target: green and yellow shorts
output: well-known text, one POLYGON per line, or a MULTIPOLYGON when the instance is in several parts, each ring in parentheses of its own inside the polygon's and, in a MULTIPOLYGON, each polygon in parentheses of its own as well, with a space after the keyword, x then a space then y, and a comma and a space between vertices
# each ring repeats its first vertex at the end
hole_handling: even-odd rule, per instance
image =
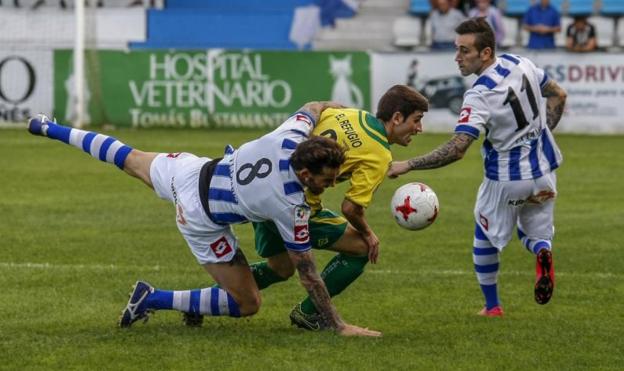
MULTIPOLYGON (((309 223, 311 244, 313 249, 325 249, 333 245, 344 234, 348 222, 343 216, 339 215, 328 209, 322 209, 311 216, 309 223)), ((255 247, 258 254, 264 258, 271 257, 286 251, 283 240, 280 235, 276 226, 272 221, 267 221, 258 223, 254 222, 253 224, 255 235, 255 247)))

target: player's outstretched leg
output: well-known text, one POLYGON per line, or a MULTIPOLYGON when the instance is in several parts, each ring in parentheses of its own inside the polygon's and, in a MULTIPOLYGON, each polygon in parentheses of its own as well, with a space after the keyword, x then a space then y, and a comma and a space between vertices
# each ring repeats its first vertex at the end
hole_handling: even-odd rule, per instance
POLYGON ((196 318, 203 315, 220 316, 240 317, 241 315, 238 305, 231 295, 223 289, 215 287, 200 289, 176 291, 160 290, 153 287, 147 283, 139 280, 135 285, 134 289, 130 295, 130 299, 126 307, 123 311, 119 323, 119 327, 129 327, 135 322, 141 319, 147 320, 149 314, 157 310, 178 310, 196 318))
POLYGON ((93 157, 105 162, 111 163, 123 170, 125 160, 133 149, 112 137, 97 133, 73 128, 61 125, 51 120, 44 115, 39 114, 29 120, 28 127, 28 131, 34 135, 43 136, 60 141, 73 146, 84 151, 93 157))
POLYGON ((135 322, 142 319, 147 322, 150 312, 146 304, 146 300, 149 294, 154 292, 154 288, 149 283, 141 281, 137 281, 133 287, 132 291, 129 295, 129 299, 127 304, 123 311, 119 320, 119 326, 123 328, 130 327, 135 322))
POLYGON ((482 316, 491 317, 501 317, 504 313, 500 304, 497 291, 497 278, 499 267, 499 250, 491 244, 487 237, 482 231, 478 224, 475 227, 475 231, 473 243, 473 258, 474 266, 478 281, 486 302, 485 306, 478 314, 482 316))
POLYGON ((535 299, 538 304, 547 304, 551 298, 554 290, 555 282, 555 276, 552 252, 551 253, 552 247, 550 241, 546 240, 532 239, 528 238, 524 232, 518 227, 518 236, 526 249, 536 255, 536 280, 534 290, 534 295, 535 299))

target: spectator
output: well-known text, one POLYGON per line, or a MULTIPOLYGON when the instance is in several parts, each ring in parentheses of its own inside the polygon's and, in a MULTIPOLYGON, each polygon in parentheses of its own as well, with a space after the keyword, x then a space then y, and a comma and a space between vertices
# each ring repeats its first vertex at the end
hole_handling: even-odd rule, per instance
POLYGON ((431 13, 430 19, 432 32, 432 40, 431 49, 454 49, 455 32, 454 29, 460 23, 465 20, 464 14, 455 8, 451 8, 449 0, 438 0, 436 9, 434 9, 431 13))
POLYGON ((575 16, 572 24, 568 26, 566 33, 566 47, 568 51, 577 52, 588 52, 595 51, 597 48, 596 34, 594 25, 588 22, 587 16, 575 16))
MULTIPOLYGON (((19 0, 13 0, 13 3, 15 7, 20 7, 19 0)), ((0 0, 0 6, 2 6, 2 1, 0 0)))
POLYGON ((477 17, 484 17, 489 24, 492 28, 495 34, 495 40, 497 45, 500 45, 504 39, 505 35, 504 24, 503 25, 502 15, 499 9, 495 6, 491 4, 491 0, 475 0, 475 6, 469 11, 468 15, 470 18, 477 17))
POLYGON ((554 35, 561 30, 560 21, 560 13, 551 5, 549 0, 540 0, 538 3, 530 7, 524 15, 523 26, 525 30, 530 32, 529 42, 526 48, 533 49, 555 49, 555 44, 554 35))

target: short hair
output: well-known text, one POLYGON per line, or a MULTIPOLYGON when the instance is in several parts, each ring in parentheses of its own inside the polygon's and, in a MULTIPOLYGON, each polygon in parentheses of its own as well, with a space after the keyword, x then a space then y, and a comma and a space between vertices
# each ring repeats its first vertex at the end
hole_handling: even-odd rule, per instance
POLYGON ((338 143, 334 140, 323 136, 312 136, 311 138, 298 144, 290 159, 292 167, 296 170, 300 170, 307 168, 313 174, 317 175, 322 173, 324 167, 337 169, 345 162, 345 149, 338 143))
POLYGON ((480 52, 487 47, 491 48, 493 57, 495 54, 495 38, 493 30, 484 17, 477 17, 475 18, 471 18, 459 24, 455 29, 455 31, 458 35, 471 34, 475 34, 475 47, 480 52))
POLYGON ((389 121, 395 112, 400 112, 405 118, 407 117, 416 111, 420 111, 424 112, 428 111, 428 100, 420 93, 405 85, 394 85, 382 96, 378 103, 376 117, 383 121, 389 121))

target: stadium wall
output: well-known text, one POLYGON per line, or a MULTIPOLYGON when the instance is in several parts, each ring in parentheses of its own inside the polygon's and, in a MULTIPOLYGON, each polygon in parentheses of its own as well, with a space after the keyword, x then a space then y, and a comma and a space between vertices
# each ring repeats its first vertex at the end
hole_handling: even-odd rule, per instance
MULTIPOLYGON (((451 53, 404 53, 239 51, 213 49, 201 51, 131 51, 103 50, 97 52, 97 71, 88 72, 87 81, 88 118, 93 125, 108 124, 123 127, 270 127, 276 125, 306 102, 312 100, 335 100, 347 105, 373 110, 382 93, 393 84, 409 84, 422 91, 431 100, 431 109, 425 119, 425 130, 433 132, 451 132, 455 124, 462 94, 473 83, 475 77, 463 78, 459 75, 451 53)), ((563 132, 602 134, 609 133, 624 133, 624 123, 620 118, 624 116, 624 59, 622 54, 599 54, 577 55, 544 52, 540 53, 523 53, 531 58, 568 91, 569 97, 563 124, 557 129, 563 132)), ((63 122, 71 121, 72 75, 71 50, 62 49, 53 51, 12 50, 0 53, 0 126, 13 127, 35 113, 44 112, 63 122)))

